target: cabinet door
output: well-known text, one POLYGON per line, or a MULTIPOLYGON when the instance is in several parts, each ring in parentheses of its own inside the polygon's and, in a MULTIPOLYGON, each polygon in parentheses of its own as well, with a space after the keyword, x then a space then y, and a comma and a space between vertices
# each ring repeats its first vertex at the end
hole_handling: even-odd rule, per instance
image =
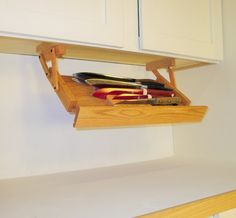
POLYGON ((1 1, 0 14, 0 29, 2 35, 13 34, 24 37, 42 37, 48 39, 73 42, 93 43, 118 47, 123 47, 124 5, 124 0, 41 0, 37 1, 33 0, 4 0, 1 1))
POLYGON ((222 33, 221 0, 139 0, 139 6, 140 40, 140 48, 147 51, 164 52, 170 55, 178 55, 184 57, 193 57, 203 59, 219 60, 222 59, 222 33))

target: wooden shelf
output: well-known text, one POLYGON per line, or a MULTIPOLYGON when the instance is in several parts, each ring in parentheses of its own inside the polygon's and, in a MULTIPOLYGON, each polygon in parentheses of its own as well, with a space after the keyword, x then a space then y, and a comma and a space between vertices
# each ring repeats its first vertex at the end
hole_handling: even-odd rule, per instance
POLYGON ((57 93, 65 108, 68 112, 76 114, 74 125, 77 128, 106 127, 121 126, 144 125, 170 123, 193 122, 198 122, 202 120, 207 109, 207 106, 161 106, 139 105, 119 105, 111 106, 107 101, 96 98, 92 96, 93 89, 92 87, 74 82, 70 76, 59 76, 59 90, 57 93))
POLYGON ((40 61, 48 79, 67 111, 75 114, 74 127, 79 128, 88 128, 111 127, 123 126, 146 125, 171 123, 175 123, 198 122, 202 120, 207 110, 207 106, 189 106, 190 100, 175 87, 175 81, 172 66, 175 66, 175 59, 169 58, 151 62, 146 65, 146 69, 152 71, 160 82, 164 83, 166 87, 172 88, 177 96, 182 99, 182 106, 162 106, 140 105, 112 105, 106 100, 99 99, 92 96, 93 87, 83 84, 79 84, 72 80, 72 76, 62 76, 59 72, 57 62, 57 57, 63 57, 66 51, 65 47, 60 45, 54 46, 42 44, 36 49, 40 54, 40 61), (157 70, 157 69, 162 67, 167 68, 170 76, 170 82, 163 77, 157 70), (48 62, 51 62, 51 67, 48 66, 48 62))

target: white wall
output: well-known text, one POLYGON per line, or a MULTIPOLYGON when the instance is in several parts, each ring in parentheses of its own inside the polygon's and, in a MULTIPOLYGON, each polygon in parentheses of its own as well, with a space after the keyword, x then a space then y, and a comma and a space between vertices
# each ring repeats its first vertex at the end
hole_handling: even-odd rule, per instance
MULTIPOLYGON (((0 179, 58 172, 100 167, 147 160, 169 156, 173 154, 172 131, 171 126, 165 126, 138 128, 110 129, 96 130, 77 130, 72 127, 74 117, 66 112, 56 95, 53 91, 42 70, 37 57, 23 56, 0 54, 0 64, 1 68, 0 79, 0 97, 1 101, 0 114, 0 179)), ((136 77, 141 77, 147 74, 144 69, 140 67, 80 61, 76 60, 64 60, 60 62, 61 73, 70 74, 79 71, 91 71, 105 73, 114 72, 114 75, 134 75, 133 71, 137 73, 136 77)))
POLYGON ((209 110, 203 122, 199 124, 176 126, 174 128, 174 142, 176 152, 181 155, 207 158, 232 161, 236 161, 236 139, 235 141, 236 129, 235 127, 236 123, 236 64, 236 42, 235 38, 236 34, 236 15, 235 11, 236 7, 236 0, 223 0, 223 18, 224 40, 224 61, 219 64, 192 70, 177 73, 177 82, 184 92, 193 100, 193 104, 197 105, 201 104, 209 106, 209 110))

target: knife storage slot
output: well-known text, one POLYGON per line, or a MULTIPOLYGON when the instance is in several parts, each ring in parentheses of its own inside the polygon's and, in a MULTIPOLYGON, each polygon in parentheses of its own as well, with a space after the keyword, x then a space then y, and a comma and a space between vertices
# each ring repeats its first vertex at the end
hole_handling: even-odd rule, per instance
POLYGON ((173 88, 177 96, 181 97, 183 104, 178 106, 162 106, 140 105, 116 105, 112 106, 108 101, 91 96, 94 89, 93 87, 73 81, 71 76, 64 76, 59 73, 59 71, 56 60, 57 57, 62 57, 65 52, 64 46, 41 46, 37 49, 40 54, 40 61, 48 79, 65 108, 70 113, 75 114, 74 127, 77 128, 94 128, 124 126, 147 125, 173 123, 200 122, 204 116, 207 109, 207 106, 189 106, 190 100, 176 88, 172 78, 170 82, 159 74, 158 69, 162 67, 169 67, 168 63, 173 63, 173 59, 167 59, 164 61, 159 61, 155 63, 150 63, 146 65, 147 70, 151 70, 157 77, 159 81, 164 83, 166 87, 173 88), (49 62, 52 62, 51 67, 49 67, 49 62))

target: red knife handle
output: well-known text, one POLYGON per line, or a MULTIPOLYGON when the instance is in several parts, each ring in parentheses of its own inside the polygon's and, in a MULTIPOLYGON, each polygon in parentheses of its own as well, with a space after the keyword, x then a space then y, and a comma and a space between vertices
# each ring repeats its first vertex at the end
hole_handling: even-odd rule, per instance
POLYGON ((133 89, 117 88, 101 88, 103 89, 99 89, 94 92, 93 95, 95 97, 103 99, 106 99, 106 96, 109 95, 113 95, 117 96, 115 95, 128 94, 141 94, 141 95, 145 93, 144 90, 140 89, 133 89))
POLYGON ((105 99, 106 99, 107 95, 113 95, 130 94, 134 94, 145 95, 149 94, 153 96, 154 97, 171 97, 175 96, 174 92, 172 91, 161 90, 147 89, 139 89, 121 88, 103 88, 101 89, 97 89, 93 94, 93 96, 98 98, 105 99))
POLYGON ((175 95, 176 94, 172 91, 158 90, 149 89, 148 88, 147 93, 153 96, 154 97, 158 96, 167 97, 174 97, 175 95))
POLYGON ((125 100, 140 99, 149 99, 153 97, 150 95, 146 95, 130 94, 120 94, 122 95, 117 95, 112 98, 114 100, 125 100))

